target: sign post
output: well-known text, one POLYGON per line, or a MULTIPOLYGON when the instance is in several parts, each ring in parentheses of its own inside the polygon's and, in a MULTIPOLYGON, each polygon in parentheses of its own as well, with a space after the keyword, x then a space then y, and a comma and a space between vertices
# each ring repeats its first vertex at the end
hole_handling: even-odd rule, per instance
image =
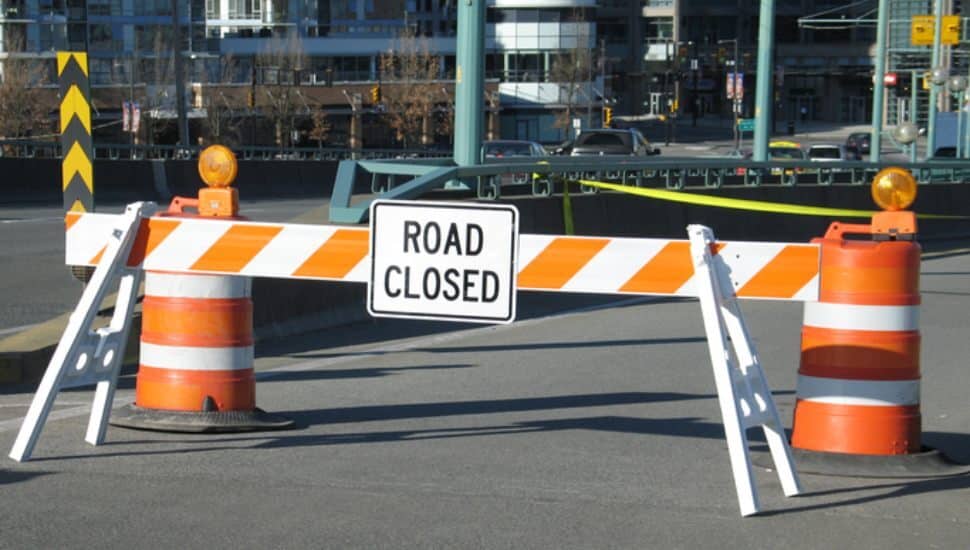
POLYGON ((486 323, 510 323, 515 319, 518 228, 518 211, 509 205, 482 205, 458 203, 377 200, 370 207, 371 241, 371 271, 368 283, 368 310, 372 316, 443 320, 486 323))

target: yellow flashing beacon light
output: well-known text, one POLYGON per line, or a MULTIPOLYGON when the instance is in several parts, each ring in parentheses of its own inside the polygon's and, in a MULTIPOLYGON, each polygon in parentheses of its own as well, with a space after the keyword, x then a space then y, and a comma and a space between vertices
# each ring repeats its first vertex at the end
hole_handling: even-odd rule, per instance
POLYGON ((199 190, 198 209, 200 216, 221 217, 235 217, 238 213, 238 191, 230 186, 234 181, 238 173, 238 164, 235 156, 230 149, 222 145, 213 145, 208 147, 199 154, 198 169, 201 178, 208 187, 199 190))
POLYGON ((917 194, 917 183, 911 172, 900 167, 888 167, 878 172, 873 179, 871 189, 873 200, 884 211, 874 215, 872 219, 872 232, 875 238, 895 240, 899 239, 912 240, 917 232, 916 216, 914 212, 905 210, 914 202, 917 194))
POLYGON ((873 200, 882 209, 888 211, 897 211, 906 209, 914 202, 917 194, 917 184, 914 177, 909 171, 899 167, 890 167, 882 170, 875 175, 871 188, 873 200))

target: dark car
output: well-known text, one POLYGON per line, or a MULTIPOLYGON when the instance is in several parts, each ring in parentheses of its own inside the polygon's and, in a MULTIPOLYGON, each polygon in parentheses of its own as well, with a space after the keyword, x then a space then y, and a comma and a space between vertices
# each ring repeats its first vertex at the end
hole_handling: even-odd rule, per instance
POLYGON ((638 130, 630 128, 628 129, 600 129, 586 130, 580 133, 573 143, 571 149, 570 156, 609 155, 644 156, 660 154, 660 150, 651 146, 638 130))
POLYGON ((846 147, 854 148, 862 154, 870 154, 870 144, 871 134, 869 133, 861 132, 859 133, 853 133, 849 135, 845 143, 846 147))
MULTIPOLYGON (((492 140, 483 142, 482 151, 485 159, 503 159, 512 158, 516 159, 527 158, 535 158, 540 161, 542 157, 547 157, 548 153, 542 145, 536 142, 527 140, 492 140)), ((540 174, 525 172, 518 172, 500 175, 500 184, 504 186, 509 185, 518 185, 527 184, 544 178, 540 174)))

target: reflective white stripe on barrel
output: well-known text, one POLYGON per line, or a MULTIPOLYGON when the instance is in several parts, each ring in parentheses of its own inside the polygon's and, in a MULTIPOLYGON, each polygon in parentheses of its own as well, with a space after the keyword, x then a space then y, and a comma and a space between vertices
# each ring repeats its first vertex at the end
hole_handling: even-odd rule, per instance
POLYGON ((140 352, 140 364, 149 367, 186 371, 219 370, 226 371, 251 369, 254 358, 254 351, 253 346, 232 347, 196 347, 161 345, 153 344, 142 341, 140 352))
POLYGON ((158 272, 147 272, 145 279, 145 296, 180 298, 218 299, 248 298, 251 293, 251 279, 247 277, 237 277, 192 275, 158 272))
POLYGON ((804 326, 842 330, 903 331, 913 331, 919 329, 919 306, 873 305, 859 305, 813 302, 806 302, 804 310, 804 326))
POLYGON ((838 405, 902 406, 920 404, 920 380, 883 381, 863 380, 852 380, 815 377, 799 375, 796 392, 799 399, 808 401, 838 405))

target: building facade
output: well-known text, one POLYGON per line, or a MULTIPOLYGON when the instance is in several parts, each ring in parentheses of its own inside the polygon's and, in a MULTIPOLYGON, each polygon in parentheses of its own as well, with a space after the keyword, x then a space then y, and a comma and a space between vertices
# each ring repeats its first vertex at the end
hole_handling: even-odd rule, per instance
MULTIPOLYGON (((227 106, 246 102, 246 93, 272 76, 274 85, 285 83, 300 87, 304 104, 324 104, 339 128, 352 111, 348 93, 360 95, 375 85, 394 85, 382 80, 380 58, 405 30, 426 41, 429 51, 439 58, 440 78, 445 87, 451 86, 455 65, 457 0, 0 0, 0 62, 9 55, 47 59, 52 73, 55 50, 88 50, 94 94, 103 94, 100 117, 121 117, 113 105, 139 94, 157 114, 171 111, 177 91, 171 60, 177 48, 186 67, 180 86, 190 108, 205 108, 198 95, 216 92, 227 106), (295 70, 282 81, 280 73, 257 70, 261 55, 297 44, 302 53, 295 70)), ((675 113, 682 117, 731 119, 735 105, 727 98, 728 74, 742 73, 740 116, 752 117, 756 72, 759 0, 488 0, 485 68, 492 108, 497 109, 501 136, 551 143, 567 139, 574 127, 600 126, 604 105, 613 106, 613 113, 648 118, 675 113), (566 62, 581 63, 585 74, 563 77, 562 65, 566 62), (561 120, 566 109, 571 120, 561 120)), ((875 34, 873 2, 844 3, 833 0, 778 0, 776 4, 774 116, 777 123, 819 120, 846 123, 870 122, 875 34), (812 23, 821 13, 846 19, 846 25, 812 23)), ((931 13, 932 0, 893 0, 891 69, 905 71, 927 63, 904 45, 903 20, 918 12, 931 13)), ((365 99, 360 103, 374 122, 379 118, 379 108, 365 99)), ((890 113, 907 108, 891 90, 890 113)), ((961 0, 949 0, 951 12, 960 13, 961 0)), ((966 59, 957 53, 957 66, 966 59)))

